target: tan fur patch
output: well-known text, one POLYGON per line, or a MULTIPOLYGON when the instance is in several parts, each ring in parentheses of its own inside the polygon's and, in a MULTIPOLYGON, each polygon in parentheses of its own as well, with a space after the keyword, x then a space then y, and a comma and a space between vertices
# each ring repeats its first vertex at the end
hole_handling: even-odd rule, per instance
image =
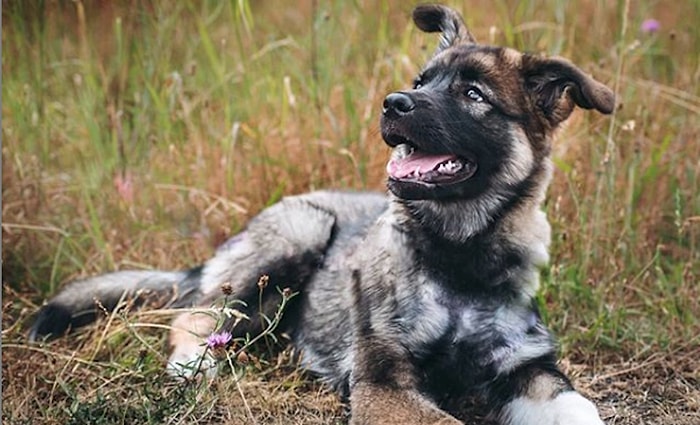
POLYGON ((352 412, 351 425, 394 425, 398 424, 407 425, 458 425, 463 423, 441 410, 427 399, 415 391, 398 389, 394 390, 368 384, 360 383, 353 389, 351 398, 352 412))
POLYGON ((514 67, 520 68, 522 61, 522 53, 514 49, 510 48, 503 48, 502 53, 502 59, 508 64, 514 67))
POLYGON ((492 69, 496 67, 496 59, 494 55, 489 53, 477 52, 479 53, 473 53, 470 59, 473 59, 482 65, 486 69, 492 69))
POLYGON ((521 127, 513 127, 511 139, 513 149, 512 156, 508 158, 506 167, 504 169, 506 181, 511 184, 515 184, 526 179, 533 168, 535 159, 529 139, 521 127))
POLYGON ((183 352, 190 351, 194 353, 199 351, 203 341, 214 329, 216 325, 216 320, 208 314, 203 313, 192 313, 188 312, 180 315, 173 321, 170 337, 170 344, 174 351, 183 352))
POLYGON ((561 383, 559 379, 550 375, 542 374, 536 377, 531 381, 526 394, 528 398, 537 401, 546 401, 552 399, 554 394, 560 389, 561 383))

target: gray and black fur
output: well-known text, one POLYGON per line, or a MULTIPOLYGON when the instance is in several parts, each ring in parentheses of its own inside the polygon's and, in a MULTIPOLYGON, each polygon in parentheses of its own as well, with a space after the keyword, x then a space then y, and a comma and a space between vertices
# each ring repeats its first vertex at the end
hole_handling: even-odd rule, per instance
MULTIPOLYGON (((435 4, 416 7, 413 17, 420 30, 442 33, 439 46, 410 89, 390 94, 384 101, 381 123, 382 137, 394 150, 387 169, 389 195, 362 193, 319 192, 287 198, 267 209, 249 223, 246 230, 222 246, 211 260, 190 272, 119 272, 72 284, 43 307, 30 335, 34 339, 61 334, 94 318, 94 299, 111 308, 127 293, 144 289, 173 293, 176 305, 209 303, 220 294, 220 285, 230 282, 235 296, 247 302, 249 318, 257 317, 258 277, 270 276, 262 304, 263 313, 273 314, 280 300, 279 287, 299 292, 286 312, 280 330, 287 333, 302 354, 303 365, 349 398, 353 424, 455 424, 472 419, 470 412, 479 411, 492 420, 508 425, 602 424, 594 405, 578 394, 556 365, 554 339, 541 320, 534 299, 539 280, 539 268, 547 262, 550 228, 541 207, 551 176, 551 134, 576 106, 609 114, 615 105, 612 92, 566 60, 526 54, 511 49, 478 44, 455 11, 435 4)), ((170 368, 201 355, 194 345, 175 342, 170 368)), ((254 318, 229 330, 238 335, 260 330, 254 318)))

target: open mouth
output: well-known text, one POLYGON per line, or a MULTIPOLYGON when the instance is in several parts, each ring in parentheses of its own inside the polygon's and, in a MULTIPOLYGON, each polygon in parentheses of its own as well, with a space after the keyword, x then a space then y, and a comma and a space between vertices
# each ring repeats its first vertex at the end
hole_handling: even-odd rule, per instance
POLYGON ((407 154, 399 158, 392 158, 387 165, 387 173, 392 180, 429 185, 442 185, 456 183, 469 179, 474 175, 477 169, 476 163, 472 160, 452 154, 434 154, 419 150, 409 145, 404 145, 407 154))

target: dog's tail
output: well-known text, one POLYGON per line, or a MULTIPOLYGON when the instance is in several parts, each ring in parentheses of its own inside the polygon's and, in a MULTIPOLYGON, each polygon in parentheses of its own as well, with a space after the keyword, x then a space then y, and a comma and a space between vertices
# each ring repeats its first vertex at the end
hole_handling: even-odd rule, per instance
POLYGON ((71 329, 86 325, 94 321, 101 312, 114 310, 122 300, 130 299, 137 304, 158 300, 160 305, 176 308, 194 304, 200 296, 200 288, 202 266, 186 271, 175 272, 167 271, 123 271, 106 274, 72 282, 40 309, 29 333, 30 342, 60 336, 71 329))

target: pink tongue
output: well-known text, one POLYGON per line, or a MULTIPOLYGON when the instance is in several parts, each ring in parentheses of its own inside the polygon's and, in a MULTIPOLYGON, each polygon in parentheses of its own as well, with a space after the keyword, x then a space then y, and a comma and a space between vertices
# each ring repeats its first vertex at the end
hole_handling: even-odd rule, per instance
POLYGON ((425 173, 436 168, 439 164, 447 161, 456 159, 455 155, 432 155, 421 152, 415 151, 403 159, 391 160, 387 165, 387 171, 389 175, 394 178, 405 178, 417 171, 417 174, 425 173))

